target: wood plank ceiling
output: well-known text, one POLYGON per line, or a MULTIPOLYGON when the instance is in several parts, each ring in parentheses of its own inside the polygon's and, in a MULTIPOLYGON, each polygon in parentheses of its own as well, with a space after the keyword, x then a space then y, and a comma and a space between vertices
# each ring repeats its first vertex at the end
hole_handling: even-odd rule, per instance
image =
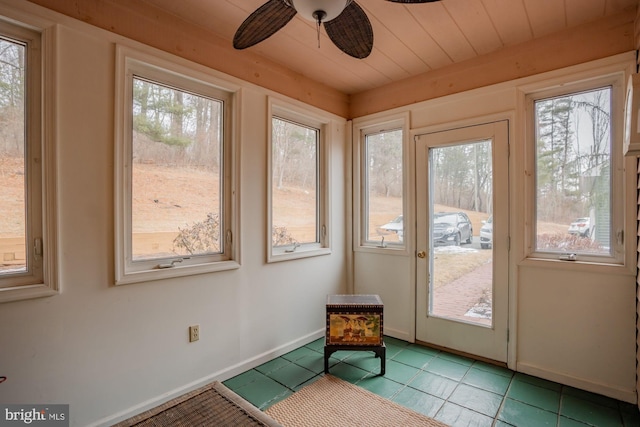
POLYGON ((405 105, 532 75, 634 50, 640 45, 638 21, 638 0, 443 0, 433 3, 408 5, 379 0, 356 0, 371 20, 374 33, 374 46, 370 57, 359 60, 342 53, 321 29, 319 46, 315 24, 298 16, 270 38, 246 50, 233 50, 232 39, 240 24, 267 0, 28 0, 33 3, 148 45, 168 52, 347 118, 359 117, 405 105))
MULTIPOLYGON (((358 4, 365 10, 372 24, 374 32, 374 49, 370 56, 363 60, 354 59, 338 50, 322 30, 319 47, 314 24, 297 16, 275 35, 250 49, 254 53, 311 79, 348 95, 357 94, 497 51, 583 24, 636 8, 639 0, 444 0, 434 3, 406 5, 379 0, 358 0, 358 4)), ((230 44, 235 31, 247 16, 267 0, 141 0, 150 7, 160 9, 216 35, 230 44)))

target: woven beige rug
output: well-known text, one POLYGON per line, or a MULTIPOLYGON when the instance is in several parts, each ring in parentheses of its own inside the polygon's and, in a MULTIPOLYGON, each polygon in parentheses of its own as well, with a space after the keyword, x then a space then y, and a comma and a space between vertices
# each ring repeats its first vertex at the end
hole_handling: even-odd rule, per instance
POLYGON ((401 427, 446 427, 446 425, 424 415, 418 413, 352 384, 330 375, 324 377, 296 392, 291 396, 267 409, 266 413, 286 427, 401 427))

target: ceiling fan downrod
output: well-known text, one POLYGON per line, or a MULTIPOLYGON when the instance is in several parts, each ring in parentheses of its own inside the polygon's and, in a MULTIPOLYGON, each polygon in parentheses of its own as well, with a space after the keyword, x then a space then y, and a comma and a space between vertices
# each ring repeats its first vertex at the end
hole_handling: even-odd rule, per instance
POLYGON ((325 11, 321 10, 315 10, 312 15, 313 17, 316 21, 317 37, 318 49, 320 48, 320 28, 323 21, 326 17, 327 15, 325 11))
POLYGON ((338 17, 344 10, 348 6, 352 3, 352 0, 281 0, 287 5, 294 8, 303 18, 315 23, 317 32, 318 48, 320 48, 320 29, 321 25, 338 17))

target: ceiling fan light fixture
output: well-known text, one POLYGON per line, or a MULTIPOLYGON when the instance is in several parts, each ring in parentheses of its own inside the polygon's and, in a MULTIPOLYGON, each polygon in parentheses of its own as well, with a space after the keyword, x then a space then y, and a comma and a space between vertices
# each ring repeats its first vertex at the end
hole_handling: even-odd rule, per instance
MULTIPOLYGON (((268 0, 244 20, 236 32, 233 39, 233 46, 237 49, 245 49, 263 41, 281 29, 299 13, 306 20, 313 22, 316 26, 318 44, 320 48, 320 30, 323 25, 327 35, 336 47, 349 56, 359 59, 363 59, 369 56, 373 48, 373 29, 365 11, 359 6, 355 0, 268 0)), ((412 4, 436 2, 442 0, 386 0, 390 2, 412 4)))
POLYGON ((317 23, 330 21, 338 17, 349 4, 352 0, 285 0, 289 2, 302 17, 312 22, 317 23))

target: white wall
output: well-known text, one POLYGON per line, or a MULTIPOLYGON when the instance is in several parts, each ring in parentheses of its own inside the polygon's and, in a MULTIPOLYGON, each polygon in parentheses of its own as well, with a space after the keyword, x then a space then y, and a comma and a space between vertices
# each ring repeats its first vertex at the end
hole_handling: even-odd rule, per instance
MULTIPOLYGON (((509 267, 509 328, 508 359, 510 368, 566 384, 631 402, 637 402, 635 374, 636 370, 635 244, 636 226, 636 179, 634 159, 625 159, 625 186, 625 235, 630 236, 626 244, 627 255, 624 266, 565 265, 559 268, 553 261, 526 260, 525 223, 526 178, 531 172, 524 167, 525 151, 524 92, 554 79, 565 78, 578 80, 603 73, 632 69, 636 56, 631 52, 591 63, 421 103, 370 116, 354 119, 354 128, 361 122, 384 121, 385 117, 410 112, 412 135, 499 120, 509 120, 511 146, 509 203, 511 250, 508 261, 509 267)), ((406 255, 375 253, 361 251, 356 253, 354 265, 355 291, 362 293, 380 293, 385 303, 385 331, 401 335, 413 331, 416 320, 414 295, 415 279, 415 232, 408 223, 404 239, 409 249, 406 255)), ((415 200, 409 200, 410 209, 415 209, 415 200)), ((416 192, 414 187, 408 191, 409 197, 416 192)))
POLYGON ((518 331, 517 370, 635 403, 635 294, 634 277, 622 274, 602 274, 553 269, 522 265, 519 269, 518 292, 518 331))
POLYGON ((215 379, 223 380, 318 337, 324 332, 326 294, 346 292, 345 245, 345 202, 344 119, 334 117, 338 130, 333 136, 331 165, 332 255, 266 265, 266 202, 267 96, 275 94, 230 78, 234 84, 242 84, 241 184, 240 189, 242 266, 237 270, 153 282, 114 287, 114 41, 141 48, 141 46, 79 22, 52 13, 28 3, 2 0, 1 14, 19 18, 23 11, 33 12, 42 20, 60 24, 57 33, 56 133, 58 162, 59 250, 61 294, 54 297, 0 304, 0 374, 9 377, 0 387, 0 403, 70 403, 72 426, 109 423, 215 379), (188 344, 188 325, 200 324, 201 340, 188 344))
POLYGON ((412 290, 414 286, 410 266, 410 258, 402 255, 386 255, 378 253, 359 251, 354 255, 354 293, 361 294, 375 294, 379 295, 384 304, 384 334, 400 339, 413 342, 415 338, 415 333, 413 322, 415 309, 414 296, 412 290))

